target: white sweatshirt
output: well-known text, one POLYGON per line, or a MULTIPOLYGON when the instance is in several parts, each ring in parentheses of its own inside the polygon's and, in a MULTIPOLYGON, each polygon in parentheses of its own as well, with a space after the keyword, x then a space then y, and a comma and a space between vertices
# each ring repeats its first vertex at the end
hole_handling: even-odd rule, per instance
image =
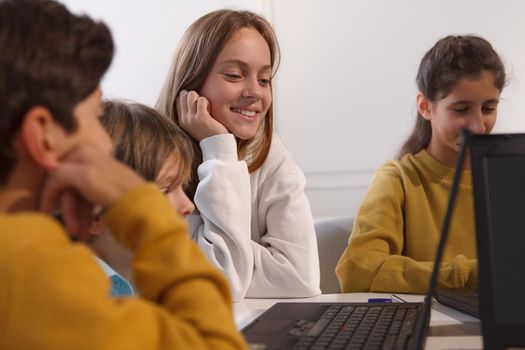
POLYGON ((238 160, 236 141, 231 133, 204 138, 200 143, 203 155, 203 162, 198 168, 199 182, 195 196, 196 211, 188 219, 192 236, 203 250, 211 262, 219 268, 228 278, 235 302, 245 297, 262 298, 308 297, 320 294, 320 277, 317 244, 309 202, 304 192, 305 180, 304 175, 294 162, 288 150, 279 137, 274 134, 269 155, 261 168, 249 175, 247 162, 238 160))

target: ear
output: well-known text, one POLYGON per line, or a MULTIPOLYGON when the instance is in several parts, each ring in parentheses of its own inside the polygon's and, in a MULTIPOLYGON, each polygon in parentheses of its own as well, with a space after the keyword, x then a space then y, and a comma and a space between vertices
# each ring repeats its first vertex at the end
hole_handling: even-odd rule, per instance
POLYGON ((431 103, 427 98, 421 91, 417 95, 416 99, 417 107, 419 113, 422 117, 428 121, 432 120, 432 107, 431 103))
POLYGON ((65 135, 65 131, 54 119, 51 112, 46 108, 42 106, 34 106, 25 115, 22 123, 20 132, 22 145, 33 161, 46 169, 53 169, 57 167, 60 156, 60 151, 59 147, 61 138, 65 135))

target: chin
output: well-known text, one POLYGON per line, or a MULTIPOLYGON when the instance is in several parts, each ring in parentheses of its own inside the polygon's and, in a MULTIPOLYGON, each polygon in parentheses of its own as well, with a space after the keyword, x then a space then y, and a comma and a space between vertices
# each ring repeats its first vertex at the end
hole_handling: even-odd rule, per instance
POLYGON ((236 137, 237 138, 244 141, 247 141, 255 137, 255 133, 249 135, 241 134, 234 134, 236 137))
POLYGON ((235 130, 235 128, 233 128, 229 130, 229 131, 234 134, 236 138, 241 139, 239 140, 247 141, 255 137, 257 133, 257 129, 253 130, 247 129, 243 129, 245 128, 238 130, 240 129, 235 130))

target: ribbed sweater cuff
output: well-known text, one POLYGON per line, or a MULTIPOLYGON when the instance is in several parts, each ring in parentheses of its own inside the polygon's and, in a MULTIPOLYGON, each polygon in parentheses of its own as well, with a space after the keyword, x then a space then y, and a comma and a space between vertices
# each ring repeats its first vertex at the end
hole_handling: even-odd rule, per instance
POLYGON ((202 152, 203 157, 203 161, 215 159, 219 159, 225 161, 238 161, 237 144, 235 138, 233 134, 220 134, 222 135, 217 135, 206 138, 200 141, 200 145, 202 152))
POLYGON ((479 286, 479 275, 478 260, 473 259, 467 261, 467 267, 464 271, 464 276, 465 286, 468 287, 475 287, 479 286))

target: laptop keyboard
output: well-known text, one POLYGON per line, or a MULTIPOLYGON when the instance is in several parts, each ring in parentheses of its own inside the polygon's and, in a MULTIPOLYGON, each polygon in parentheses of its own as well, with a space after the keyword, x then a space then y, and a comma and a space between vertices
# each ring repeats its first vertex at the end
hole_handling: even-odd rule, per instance
POLYGON ((395 304, 383 305, 343 306, 339 305, 329 307, 321 317, 296 344, 293 349, 297 350, 316 349, 314 350, 329 349, 378 349, 382 350, 393 349, 404 349, 409 338, 413 333, 418 313, 420 309, 417 305, 395 304))

